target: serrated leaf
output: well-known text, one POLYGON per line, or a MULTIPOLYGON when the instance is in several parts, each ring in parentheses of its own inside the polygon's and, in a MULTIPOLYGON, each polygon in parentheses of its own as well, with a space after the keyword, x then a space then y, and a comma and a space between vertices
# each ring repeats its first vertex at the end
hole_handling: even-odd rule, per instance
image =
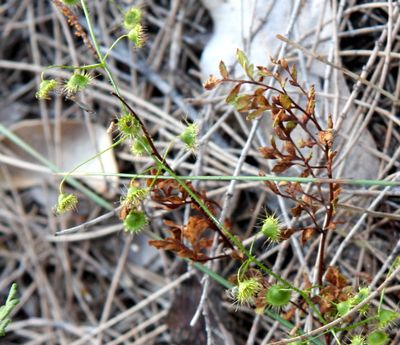
POLYGON ((229 104, 234 104, 235 102, 241 87, 241 84, 237 84, 230 92, 227 97, 226 99, 226 103, 229 104))
POLYGON ((220 74, 223 79, 227 79, 229 76, 229 74, 226 66, 222 60, 221 59, 219 66, 219 70, 220 74))
POLYGON ((239 64, 244 68, 242 69, 246 69, 246 66, 249 64, 248 59, 246 55, 243 51, 238 48, 236 54, 237 62, 238 60, 239 64))

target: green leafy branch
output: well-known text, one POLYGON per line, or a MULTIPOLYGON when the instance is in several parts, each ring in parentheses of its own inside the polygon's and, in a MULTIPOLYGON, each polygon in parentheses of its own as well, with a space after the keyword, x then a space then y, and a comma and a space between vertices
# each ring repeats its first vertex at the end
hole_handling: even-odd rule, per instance
POLYGON ((9 291, 9 292, 5 305, 1 306, 0 309, 0 336, 4 336, 5 335, 6 327, 11 323, 11 319, 9 316, 16 306, 20 301, 17 297, 17 284, 13 283, 9 291))

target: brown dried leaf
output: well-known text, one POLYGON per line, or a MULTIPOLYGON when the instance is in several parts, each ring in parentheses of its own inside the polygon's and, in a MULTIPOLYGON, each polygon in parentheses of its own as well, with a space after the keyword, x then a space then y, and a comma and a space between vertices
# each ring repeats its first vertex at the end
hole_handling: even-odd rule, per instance
POLYGON ((312 148, 315 144, 315 142, 310 138, 308 138, 305 142, 304 139, 300 139, 298 144, 297 144, 299 148, 303 148, 305 147, 312 148))
POLYGON ((208 79, 203 83, 203 87, 207 90, 211 90, 216 87, 220 82, 221 84, 221 80, 220 80, 213 75, 210 75, 208 79))
POLYGON ((277 173, 281 173, 285 171, 291 167, 294 164, 290 162, 280 161, 273 167, 272 172, 277 173))
POLYGON ((291 208, 291 212, 294 217, 297 217, 301 215, 301 214, 304 210, 302 206, 303 205, 297 204, 295 207, 291 208))
POLYGON ((274 182, 270 181, 265 181, 265 183, 270 190, 276 194, 280 194, 280 192, 278 188, 274 182))
POLYGON ((258 150, 265 159, 275 159, 277 158, 276 151, 273 147, 262 147, 258 148, 258 150))
POLYGON ((188 224, 184 227, 183 236, 188 239, 188 240, 191 244, 194 249, 203 233, 208 227, 209 229, 209 224, 207 220, 199 216, 191 216, 189 219, 188 224))
POLYGON ((319 131, 318 135, 318 139, 319 141, 322 145, 326 145, 329 147, 331 147, 333 143, 334 136, 333 134, 333 130, 328 129, 328 130, 323 131, 319 131))
POLYGON ((313 237, 316 233, 316 229, 314 228, 308 228, 304 230, 303 229, 301 236, 301 243, 303 247, 307 241, 313 237))
POLYGON ((346 286, 347 284, 347 279, 341 274, 340 273, 338 267, 330 266, 329 266, 326 273, 325 277, 326 281, 338 288, 342 288, 346 286))
POLYGON ((273 75, 272 72, 265 67, 263 66, 257 66, 258 71, 259 69, 259 73, 261 76, 268 77, 269 77, 273 75))
POLYGON ((288 69, 288 61, 285 59, 283 58, 279 60, 279 63, 282 68, 286 70, 288 69))
POLYGON ((291 160, 296 159, 297 157, 296 153, 296 149, 294 145, 290 141, 286 141, 284 145, 284 147, 286 151, 289 155, 291 160))
POLYGON ((297 70, 296 65, 294 65, 292 66, 291 75, 293 79, 293 83, 294 81, 296 85, 293 86, 296 86, 297 84, 297 70))

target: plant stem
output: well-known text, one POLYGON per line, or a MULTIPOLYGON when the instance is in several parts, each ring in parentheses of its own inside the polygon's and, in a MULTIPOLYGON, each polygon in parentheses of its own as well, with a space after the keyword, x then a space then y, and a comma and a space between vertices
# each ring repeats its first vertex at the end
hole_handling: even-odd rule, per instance
POLYGON ((81 0, 81 4, 88 26, 88 30, 97 54, 100 61, 101 67, 103 67, 106 72, 111 83, 114 89, 117 94, 120 94, 119 89, 107 64, 101 52, 100 47, 95 36, 93 26, 90 18, 89 11, 87 7, 86 0, 81 0))
POLYGON ((215 225, 215 229, 230 247, 234 250, 232 243, 254 264, 266 273, 270 275, 287 287, 300 294, 317 316, 321 323, 325 324, 326 322, 320 312, 305 292, 291 284, 290 282, 284 279, 267 267, 254 257, 238 239, 233 235, 229 231, 215 216, 196 193, 188 185, 182 178, 177 175, 174 171, 162 157, 154 145, 153 141, 142 121, 133 109, 126 103, 124 99, 117 94, 113 93, 128 109, 132 115, 137 119, 148 142, 152 151, 151 156, 155 163, 160 166, 186 191, 192 200, 212 223, 215 225))
MULTIPOLYGON (((323 178, 308 178, 285 176, 280 176, 266 175, 262 176, 250 175, 241 175, 237 176, 229 175, 214 176, 202 175, 183 175, 179 177, 184 180, 192 181, 196 180, 205 181, 229 181, 234 180, 252 182, 274 181, 275 182, 296 182, 304 184, 316 183, 319 184, 326 184, 333 183, 347 185, 371 186, 394 187, 400 187, 400 182, 368 179, 345 179, 341 178, 337 179, 323 178)), ((75 174, 73 175, 92 176, 114 176, 130 178, 153 179, 168 179, 171 177, 165 176, 161 176, 155 177, 154 175, 121 173, 102 173, 95 172, 91 173, 83 173, 75 174)), ((57 173, 63 175, 68 174, 65 172, 63 173, 57 173)))

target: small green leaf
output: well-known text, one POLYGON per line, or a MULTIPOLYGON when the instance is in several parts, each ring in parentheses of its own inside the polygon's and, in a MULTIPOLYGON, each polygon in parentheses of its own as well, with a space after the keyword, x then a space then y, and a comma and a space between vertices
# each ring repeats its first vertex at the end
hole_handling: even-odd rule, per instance
POLYGON ((293 121, 288 121, 286 124, 285 129, 285 133, 289 135, 297 125, 297 122, 293 121))
POLYGON ((226 66, 222 60, 221 60, 219 65, 219 69, 221 77, 224 79, 225 79, 229 78, 229 74, 227 69, 226 66))
POLYGON ((254 65, 252 64, 247 65, 246 63, 245 69, 246 75, 252 80, 254 80, 254 65))
POLYGON ((17 295, 17 284, 13 283, 10 289, 5 305, 1 306, 0 309, 0 336, 4 336, 6 327, 10 324, 11 320, 9 317, 12 311, 16 306, 19 302, 19 300, 16 295, 17 295))
POLYGON ((236 54, 237 62, 238 60, 239 64, 244 68, 242 69, 246 69, 246 66, 249 64, 248 59, 244 52, 238 48, 236 54))

